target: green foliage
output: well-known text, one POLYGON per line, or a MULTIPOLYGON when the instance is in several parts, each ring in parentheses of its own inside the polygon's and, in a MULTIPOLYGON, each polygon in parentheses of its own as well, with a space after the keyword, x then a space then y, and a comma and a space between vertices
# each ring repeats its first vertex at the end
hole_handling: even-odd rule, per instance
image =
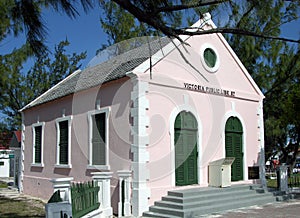
POLYGON ((0 112, 7 116, 2 122, 12 130, 19 129, 21 122, 21 116, 18 111, 31 101, 73 72, 78 69, 80 61, 86 57, 86 53, 76 54, 75 53, 71 54, 66 53, 66 47, 70 44, 67 40, 60 42, 55 48, 53 61, 50 57, 49 53, 46 53, 34 59, 34 65, 30 68, 28 72, 24 72, 23 66, 28 59, 28 53, 30 50, 28 44, 19 49, 17 49, 11 54, 0 56, 1 61, 0 68, 3 73, 0 79, 0 94, 2 97, 0 100, 0 112))
MULTIPOLYGON (((161 32, 150 26, 146 24, 141 22, 130 13, 122 8, 118 5, 112 1, 99 1, 104 14, 100 19, 100 23, 102 28, 108 37, 108 41, 100 50, 104 49, 108 46, 130 39, 138 37, 149 36, 158 36, 162 35, 161 32)), ((173 13, 166 13, 164 19, 166 20, 174 27, 178 27, 182 22, 182 12, 175 12, 173 13)), ((161 3, 165 1, 139 1, 139 4, 152 4, 156 6, 164 3, 161 3)))
MULTIPOLYGON (((297 103, 297 90, 299 90, 299 74, 300 70, 299 61, 299 49, 284 42, 280 41, 237 35, 226 35, 228 41, 248 70, 265 95, 264 106, 265 132, 265 147, 267 158, 275 152, 282 151, 282 162, 293 162, 297 153, 296 150, 299 146, 299 128, 300 126, 297 120, 298 108, 297 103), (293 146, 287 146, 288 139, 292 141, 293 146), (287 156, 291 152, 295 152, 291 159, 287 156)), ((276 0, 270 1, 248 1, 241 4, 238 2, 232 2, 232 10, 227 26, 246 27, 250 30, 257 33, 279 36, 281 32, 281 25, 298 18, 297 8, 300 4, 296 2, 288 2, 276 0)))

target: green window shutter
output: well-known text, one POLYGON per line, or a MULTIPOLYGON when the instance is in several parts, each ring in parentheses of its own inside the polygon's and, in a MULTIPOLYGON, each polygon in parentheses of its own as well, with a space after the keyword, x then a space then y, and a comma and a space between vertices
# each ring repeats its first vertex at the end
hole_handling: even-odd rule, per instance
POLYGON ((106 132, 106 114, 104 113, 98 113, 100 114, 93 115, 92 118, 93 125, 92 126, 92 164, 95 165, 105 165, 106 163, 106 136, 105 138, 106 132))
POLYGON ((178 185, 180 186, 185 184, 185 167, 184 163, 185 161, 184 152, 184 148, 183 137, 181 133, 181 130, 175 129, 175 155, 176 153, 175 164, 176 169, 175 173, 176 181, 176 185, 178 185))
POLYGON ((59 148, 59 164, 68 164, 68 129, 68 122, 67 120, 65 121, 59 122, 60 139, 59 148))
POLYGON ((35 149, 34 147, 35 151, 35 158, 34 162, 37 163, 41 163, 41 147, 42 131, 42 126, 38 126, 34 127, 35 129, 35 149))
POLYGON ((234 181, 238 181, 243 179, 243 128, 241 123, 239 119, 235 117, 231 117, 227 120, 225 128, 225 143, 226 157, 235 157, 235 159, 231 167, 231 180, 234 181))
POLYGON ((176 185, 178 186, 194 184, 198 183, 197 164, 197 122, 195 118, 191 113, 187 112, 181 112, 176 118, 174 128, 175 160, 175 166, 176 168, 175 173, 176 185))

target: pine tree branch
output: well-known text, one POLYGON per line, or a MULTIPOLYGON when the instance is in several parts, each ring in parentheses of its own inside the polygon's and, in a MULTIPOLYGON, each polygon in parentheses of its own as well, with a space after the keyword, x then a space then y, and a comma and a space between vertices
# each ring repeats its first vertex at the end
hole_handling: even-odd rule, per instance
MULTIPOLYGON (((278 40, 295 43, 300 43, 300 40, 290 39, 291 38, 280 37, 262 34, 243 29, 239 28, 219 28, 208 30, 191 31, 190 32, 191 28, 181 29, 176 29, 171 27, 164 23, 162 19, 159 18, 159 16, 153 16, 153 12, 144 11, 137 6, 133 5, 130 0, 112 0, 116 3, 121 7, 126 10, 134 16, 141 22, 146 23, 156 29, 160 31, 165 35, 169 37, 173 37, 177 39, 182 42, 180 35, 187 35, 191 36, 196 35, 200 35, 218 33, 222 33, 242 35, 256 37, 273 40, 278 40)), ((217 2, 216 0, 212 2, 217 2)))
POLYGON ((213 5, 214 4, 218 4, 230 1, 228 0, 215 0, 211 1, 207 0, 209 1, 200 1, 196 3, 192 3, 177 5, 173 5, 161 7, 159 7, 152 11, 155 15, 156 14, 163 12, 170 12, 177 11, 194 8, 205 6, 213 5))
POLYGON ((279 40, 287 42, 298 43, 300 43, 300 39, 297 40, 283 37, 280 37, 262 34, 255 32, 254 32, 239 28, 218 28, 214 29, 208 30, 203 30, 192 32, 187 29, 175 29, 172 31, 176 34, 174 35, 187 35, 191 36, 196 35, 213 34, 215 33, 230 34, 234 34, 241 35, 250 36, 267 39, 274 40, 279 40))

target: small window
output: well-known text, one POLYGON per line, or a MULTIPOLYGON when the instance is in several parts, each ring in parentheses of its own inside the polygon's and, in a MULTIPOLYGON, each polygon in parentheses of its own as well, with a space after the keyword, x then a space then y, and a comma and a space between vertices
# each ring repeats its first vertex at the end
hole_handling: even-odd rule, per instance
POLYGON ((204 57, 205 63, 209 66, 207 67, 213 68, 216 64, 217 56, 216 58, 216 53, 210 48, 206 48, 204 51, 204 57))
POLYGON ((42 126, 36 126, 35 129, 35 158, 34 162, 37 163, 41 163, 41 150, 42 134, 42 126))
POLYGON ((63 122, 59 122, 59 133, 60 131, 59 138, 59 164, 68 164, 68 121, 61 121, 63 122))
POLYGON ((56 120, 57 134, 57 146, 56 144, 57 150, 56 163, 56 167, 65 167, 70 168, 71 166, 71 123, 72 117, 70 116, 68 117, 60 118, 56 120))
POLYGON ((33 132, 33 156, 32 165, 37 166, 43 166, 43 145, 44 127, 45 123, 43 122, 41 123, 39 123, 33 124, 32 128, 33 132))
POLYGON ((92 130, 93 135, 92 136, 92 165, 105 165, 106 163, 106 141, 105 136, 106 128, 105 130, 106 122, 106 118, 105 113, 100 113, 92 116, 92 121, 93 125, 92 130))
POLYGON ((108 120, 109 108, 105 108, 103 109, 89 112, 88 116, 89 124, 89 148, 90 146, 89 152, 90 150, 89 157, 89 168, 95 168, 108 170, 109 168, 108 151, 108 120))
POLYGON ((212 73, 216 72, 219 68, 220 62, 218 53, 216 49, 211 45, 207 43, 205 43, 201 48, 200 55, 202 64, 204 68, 208 71, 212 73))

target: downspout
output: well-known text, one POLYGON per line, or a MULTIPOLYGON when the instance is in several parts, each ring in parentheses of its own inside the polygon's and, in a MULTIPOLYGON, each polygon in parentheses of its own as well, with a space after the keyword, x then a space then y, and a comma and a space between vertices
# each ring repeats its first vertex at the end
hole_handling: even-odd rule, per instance
POLYGON ((149 118, 146 112, 149 106, 149 101, 146 97, 146 93, 148 92, 149 86, 148 82, 140 81, 136 74, 130 72, 127 74, 131 79, 133 85, 133 89, 131 93, 131 99, 133 103, 130 113, 133 120, 131 131, 131 134, 133 139, 131 147, 131 151, 133 155, 132 165, 131 166, 133 174, 132 177, 132 212, 133 216, 137 217, 142 216, 143 212, 147 211, 149 207, 148 202, 149 197, 150 199, 150 189, 146 186, 149 179, 149 171, 147 167, 147 164, 149 160, 149 152, 147 151, 147 147, 149 143, 149 136, 147 132, 147 129, 149 125, 149 118))

